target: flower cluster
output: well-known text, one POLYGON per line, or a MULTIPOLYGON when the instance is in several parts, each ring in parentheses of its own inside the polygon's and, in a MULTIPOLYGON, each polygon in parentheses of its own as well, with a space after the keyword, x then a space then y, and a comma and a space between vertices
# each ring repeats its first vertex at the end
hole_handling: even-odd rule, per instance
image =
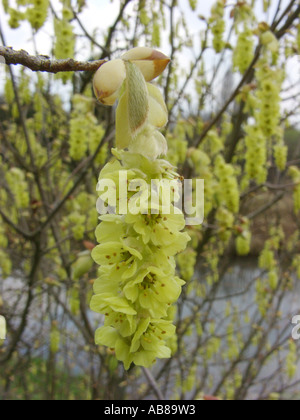
POLYGON ((257 92, 257 96, 259 103, 256 118, 258 124, 261 130, 266 137, 269 138, 277 132, 280 120, 280 102, 281 100, 280 95, 282 80, 282 72, 277 69, 271 69, 263 59, 260 63, 256 73, 259 84, 259 88, 257 92))
POLYGON ((203 147, 206 152, 207 152, 209 156, 213 156, 218 154, 220 154, 218 153, 224 149, 224 145, 223 140, 219 134, 216 129, 211 129, 208 133, 206 138, 203 143, 203 147))
MULTIPOLYGON (((101 217, 102 222, 96 232, 97 240, 100 244, 93 251, 93 258, 101 266, 99 279, 95 282, 95 294, 91 303, 91 309, 106 316, 105 326, 97 331, 96 342, 115 349, 117 359, 123 361, 127 369, 133 361, 136 365, 150 366, 156 358, 170 357, 171 352, 168 346, 168 340, 174 333, 175 329, 170 318, 170 308, 178 299, 184 282, 175 275, 175 263, 174 256, 185 248, 190 236, 181 232, 185 225, 183 214, 163 215, 161 202, 157 214, 148 214, 106 215, 101 217)), ((118 180, 121 169, 127 171, 129 180, 139 178, 145 180, 150 187, 153 177, 160 180, 174 178, 171 165, 166 167, 166 161, 156 159, 155 164, 145 157, 127 152, 120 153, 113 151, 121 159, 108 163, 101 173, 99 178, 112 179, 116 181, 118 196, 120 187, 118 180), (136 167, 131 166, 135 161, 136 167)), ((128 196, 132 199, 133 192, 128 190, 128 196)), ((145 211, 149 203, 145 203, 145 211)))
POLYGON ((43 26, 47 18, 49 5, 49 0, 32 0, 29 2, 30 6, 26 12, 27 17, 33 29, 38 30, 43 26))
POLYGON ((251 242, 252 236, 250 231, 244 231, 242 235, 238 236, 236 240, 236 248, 238 255, 243 256, 247 256, 250 252, 251 242))
POLYGON ((9 0, 2 0, 2 5, 5 12, 6 13, 10 12, 9 11, 9 0))
POLYGON ((1 273, 1 277, 4 279, 8 277, 11 274, 12 270, 12 263, 7 253, 4 251, 0 249, 0 261, 1 273))
POLYGON ((107 206, 112 195, 117 197, 113 213, 100 216, 101 222, 96 231, 98 246, 94 248, 92 255, 95 261, 100 265, 99 276, 94 285, 94 295, 91 302, 91 309, 105 315, 105 325, 96 331, 96 343, 113 349, 117 359, 123 362, 126 369, 132 364, 148 367, 158 358, 167 358, 171 356, 175 328, 173 324, 174 304, 179 298, 184 281, 175 275, 175 255, 184 250, 190 238, 187 233, 182 232, 186 223, 183 214, 176 214, 172 203, 170 212, 165 213, 164 184, 157 191, 156 207, 150 206, 148 195, 134 194, 139 190, 131 187, 134 180, 140 180, 151 189, 152 181, 174 180, 179 177, 170 163, 157 157, 167 153, 166 141, 157 129, 167 123, 167 112, 162 96, 155 86, 145 83, 158 75, 165 67, 169 60, 160 53, 146 48, 136 48, 125 54, 122 59, 109 62, 97 71, 94 82, 95 93, 102 102, 112 105, 118 97, 120 98, 117 111, 116 130, 117 149, 112 150, 115 158, 106 165, 101 172, 100 179, 114 181, 114 188, 101 198, 107 206), (119 176, 122 171, 127 171, 126 199, 122 199, 124 188, 119 176), (133 200, 136 211, 120 212, 121 206, 127 209, 133 200))
POLYGON ((263 183, 266 181, 267 175, 266 163, 267 159, 267 148, 266 139, 259 127, 253 126, 248 125, 245 129, 246 133, 245 141, 247 149, 246 156, 246 173, 249 180, 254 180, 258 183, 263 183))
POLYGON ((232 213, 238 213, 240 205, 240 199, 239 188, 233 165, 226 164, 224 158, 220 155, 216 157, 215 166, 216 174, 219 180, 219 195, 218 193, 220 203, 223 202, 232 213))
POLYGON ((239 33, 236 47, 234 51, 233 58, 233 65, 234 69, 238 69, 241 74, 244 74, 250 65, 253 58, 253 48, 254 46, 253 33, 246 24, 242 32, 239 33))
POLYGON ((294 257, 292 265, 295 269, 297 274, 297 277, 300 278, 300 254, 299 254, 294 257))
MULTIPOLYGON (((45 124, 44 118, 45 100, 42 96, 40 92, 41 92, 43 88, 42 84, 42 80, 38 83, 37 87, 37 91, 34 96, 33 99, 33 104, 35 113, 34 116, 34 124, 35 132, 40 133, 38 132, 42 131, 45 124)), ((40 76, 39 79, 41 79, 40 76)))
POLYGON ((295 341, 291 340, 289 342, 289 349, 288 353, 286 357, 286 372, 289 378, 289 379, 293 379, 296 375, 297 374, 297 370, 298 364, 297 366, 298 361, 297 350, 297 345, 295 341))
MULTIPOLYGON (((8 244, 8 239, 7 234, 4 223, 1 217, 0 218, 0 258, 1 278, 5 278, 9 276, 12 270, 12 263, 6 251, 8 244)), ((1 297, 0 299, 0 307, 1 305, 1 297)), ((0 202, 2 206, 2 199, 0 202)))
POLYGON ((198 4, 197 0, 189 0, 189 4, 192 10, 195 11, 197 8, 197 2, 198 4))
POLYGON ((218 235, 222 242, 227 243, 228 243, 231 237, 235 219, 234 220, 234 216, 229 210, 222 206, 218 208, 216 215, 216 219, 218 223, 219 226, 218 235))
POLYGON ((10 15, 9 24, 12 29, 17 29, 20 25, 20 21, 27 19, 31 25, 33 29, 37 31, 43 27, 46 21, 48 14, 49 4, 49 0, 32 0, 20 1, 20 0, 16 3, 18 4, 18 10, 9 6, 9 1, 2 2, 5 12, 10 15), (26 6, 26 10, 21 10, 26 6))
POLYGON ((241 226, 238 226, 237 229, 238 235, 236 239, 236 250, 239 256, 247 256, 250 252, 251 248, 252 234, 250 228, 250 224, 248 219, 244 218, 241 221, 241 226))
POLYGON ((294 210, 297 216, 300 211, 300 171, 296 166, 292 166, 289 170, 289 174, 293 180, 295 184, 293 195, 294 203, 294 210))
POLYGON ((273 64, 277 63, 277 62, 279 55, 279 42, 274 33, 268 30, 268 31, 263 32, 260 37, 260 40, 263 47, 266 55, 270 55, 273 64))
POLYGON ((288 153, 288 147, 283 143, 279 144, 274 146, 274 156, 276 165, 279 170, 284 171, 286 168, 288 153))
POLYGON ((185 251, 178 255, 177 260, 181 275, 183 279, 187 282, 191 280, 193 278, 195 269, 197 253, 195 252, 193 248, 187 248, 185 251))
POLYGON ((270 232, 270 239, 267 240, 259 258, 259 267, 267 272, 267 278, 258 285, 258 299, 261 303, 261 308, 260 310, 263 315, 268 308, 266 297, 263 297, 263 293, 265 294, 266 281, 268 287, 275 291, 278 286, 279 282, 279 269, 278 262, 276 259, 276 254, 278 251, 282 242, 285 238, 283 230, 280 228, 272 228, 270 232))
POLYGON ((10 18, 8 22, 9 26, 13 29, 15 29, 19 28, 20 24, 21 21, 25 19, 25 17, 24 13, 16 9, 12 8, 8 8, 8 12, 10 16, 10 18))
POLYGON ((13 193, 15 202, 18 209, 23 209, 28 208, 29 204, 29 197, 26 180, 25 179, 25 175, 21 169, 17 168, 11 168, 6 174, 6 180, 12 193, 13 193))
POLYGON ((52 354, 56 354, 59 350, 60 346, 60 332, 56 321, 53 321, 51 325, 50 338, 50 350, 52 354))
MULTIPOLYGON (((58 59, 66 59, 70 57, 74 57, 75 42, 75 38, 74 29, 70 21, 72 19, 73 15, 72 11, 68 8, 64 8, 62 12, 62 19, 55 19, 54 22, 55 42, 54 49, 54 56, 58 59)), ((60 76, 62 79, 64 83, 71 77, 72 73, 65 72, 60 76)))
POLYGON ((2 316, 0 316, 0 343, 1 345, 1 340, 4 340, 6 337, 6 321, 4 317, 2 316))
POLYGON ((94 199, 93 195, 84 191, 79 193, 76 198, 72 199, 67 205, 68 215, 63 218, 60 226, 62 230, 67 231, 74 239, 78 241, 83 239, 87 231, 91 231, 97 222, 97 212, 94 205, 94 199))
POLYGON ((255 19, 255 15, 253 12, 253 4, 251 5, 246 1, 242 1, 244 2, 238 2, 235 8, 232 13, 233 15, 236 28, 237 28, 240 23, 244 24, 247 22, 251 23, 256 21, 255 19))
POLYGON ((141 24, 145 26, 147 29, 147 27, 151 20, 148 14, 146 0, 140 0, 139 5, 139 17, 141 24))
MULTIPOLYGON (((71 158, 77 161, 85 157, 87 151, 94 153, 104 134, 104 130, 102 126, 97 124, 97 119, 95 118, 93 113, 94 109, 94 100, 79 94, 73 96, 73 108, 70 123, 70 133, 69 138, 70 154, 71 158)), ((102 152, 102 157, 99 156, 97 162, 101 163, 105 162, 107 149, 105 146, 102 152)))

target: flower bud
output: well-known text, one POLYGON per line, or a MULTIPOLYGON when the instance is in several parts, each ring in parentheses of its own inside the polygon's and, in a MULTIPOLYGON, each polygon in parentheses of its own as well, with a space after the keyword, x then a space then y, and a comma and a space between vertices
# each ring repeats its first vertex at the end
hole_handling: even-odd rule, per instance
POLYGON ((123 55, 122 58, 125 61, 130 61, 139 67, 146 81, 148 82, 154 79, 160 75, 164 70, 167 66, 170 61, 170 59, 162 53, 158 51, 151 48, 143 47, 137 47, 130 50, 123 55))
POLYGON ((120 88, 121 88, 122 84, 126 77, 126 69, 125 64, 122 59, 117 59, 108 62, 104 64, 99 68, 94 77, 93 83, 94 89, 95 94, 98 100, 103 104, 113 106, 118 97, 120 88))
POLYGON ((279 42, 274 33, 270 31, 266 31, 260 37, 262 45, 263 45, 267 47, 269 51, 274 52, 278 52, 279 46, 279 42))
POLYGON ((72 267, 72 276, 73 280, 77 280, 83 277, 83 275, 89 272, 93 265, 93 261, 90 254, 90 251, 85 251, 81 253, 80 253, 78 258, 72 267))

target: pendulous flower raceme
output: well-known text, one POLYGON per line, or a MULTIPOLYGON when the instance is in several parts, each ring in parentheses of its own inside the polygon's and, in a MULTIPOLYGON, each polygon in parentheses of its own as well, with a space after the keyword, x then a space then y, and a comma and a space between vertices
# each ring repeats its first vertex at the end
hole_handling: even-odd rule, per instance
POLYGON ((252 30, 248 28, 246 24, 245 25, 243 31, 239 33, 236 47, 234 51, 233 58, 233 65, 235 69, 238 69, 241 74, 244 74, 253 60, 254 52, 253 54, 254 48, 254 43, 252 30))
POLYGON ((119 99, 116 115, 116 137, 117 149, 112 150, 114 158, 101 170, 98 187, 103 180, 113 182, 114 188, 108 189, 105 194, 100 195, 102 206, 111 214, 103 214, 100 218, 101 222, 96 231, 96 237, 99 244, 92 252, 93 259, 100 265, 99 276, 94 285, 94 295, 91 302, 91 309, 105 316, 104 325, 96 331, 96 344, 106 346, 113 350, 117 359, 123 363, 126 370, 133 364, 148 367, 158 358, 171 358, 176 327, 173 323, 174 313, 174 305, 180 296, 182 287, 185 282, 176 276, 175 256, 185 249, 190 237, 183 230, 185 226, 184 214, 176 213, 173 203, 176 197, 176 189, 174 189, 169 212, 165 207, 168 199, 164 181, 175 181, 180 178, 175 169, 168 161, 158 158, 167 154, 167 142, 158 129, 167 123, 167 109, 159 89, 148 82, 160 75, 170 60, 160 52, 147 48, 136 48, 129 51, 120 59, 109 62, 100 67, 94 78, 94 92, 101 103, 112 106, 119 99), (153 180, 160 182, 158 188, 154 190, 155 204, 150 206, 148 192, 153 184, 153 180), (126 172, 125 186, 119 174, 126 172), (134 181, 139 180, 138 186, 134 181))
MULTIPOLYGON (((70 7, 64 5, 62 12, 62 19, 54 18, 54 28, 55 38, 54 51, 54 55, 56 59, 65 59, 69 57, 73 57, 75 48, 76 41, 76 37, 74 33, 74 28, 71 22, 73 17, 73 13, 70 7)), ((58 74, 57 77, 61 78, 65 84, 72 76, 72 72, 64 72, 62 75, 58 74)))
POLYGON ((17 8, 10 7, 9 2, 2 2, 3 4, 4 11, 10 15, 9 24, 12 29, 17 29, 20 25, 20 21, 27 19, 31 25, 32 28, 37 31, 43 27, 47 19, 49 6, 50 4, 49 0, 26 0, 20 1, 17 1, 17 8))

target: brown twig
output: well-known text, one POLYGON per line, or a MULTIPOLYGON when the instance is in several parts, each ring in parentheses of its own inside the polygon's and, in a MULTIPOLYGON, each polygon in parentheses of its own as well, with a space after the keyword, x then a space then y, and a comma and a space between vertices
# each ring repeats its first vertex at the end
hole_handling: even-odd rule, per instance
POLYGON ((264 213, 276 204, 282 199, 285 193, 286 192, 282 192, 275 196, 275 198, 270 202, 266 204, 260 208, 253 212, 247 215, 247 217, 250 221, 251 220, 255 218, 261 214, 264 213))

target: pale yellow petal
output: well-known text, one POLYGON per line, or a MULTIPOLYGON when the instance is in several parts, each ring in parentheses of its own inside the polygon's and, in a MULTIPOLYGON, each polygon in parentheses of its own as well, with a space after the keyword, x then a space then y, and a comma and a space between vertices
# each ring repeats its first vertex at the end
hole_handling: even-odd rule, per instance
POLYGON ((165 69, 170 61, 170 59, 162 53, 154 49, 145 47, 137 47, 130 50, 123 55, 122 58, 125 61, 130 61, 138 66, 142 73, 146 81, 150 81, 154 79, 160 75, 165 69))

